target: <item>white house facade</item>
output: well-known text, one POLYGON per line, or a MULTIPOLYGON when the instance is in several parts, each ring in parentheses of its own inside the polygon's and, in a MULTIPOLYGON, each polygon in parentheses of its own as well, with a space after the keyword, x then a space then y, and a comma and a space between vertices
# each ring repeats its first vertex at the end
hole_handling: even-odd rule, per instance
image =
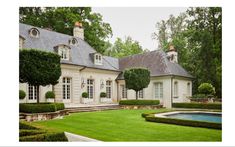
POLYGON ((26 92, 26 97, 19 103, 35 103, 38 94, 41 102, 46 102, 45 93, 48 91, 54 91, 55 95, 55 102, 62 102, 66 104, 65 106, 73 105, 74 106, 81 104, 89 104, 118 103, 118 101, 128 99, 135 99, 135 92, 132 90, 126 90, 125 83, 123 76, 123 71, 128 68, 137 67, 143 67, 150 70, 151 80, 148 87, 139 92, 139 99, 144 99, 159 100, 165 107, 170 108, 173 102, 184 102, 188 101, 187 97, 192 95, 192 76, 185 71, 177 62, 177 52, 173 47, 166 53, 161 50, 157 50, 149 52, 143 54, 139 54, 119 59, 102 55, 102 54, 96 52, 89 44, 84 41, 84 32, 81 23, 76 22, 74 27, 73 36, 71 36, 32 26, 20 23, 19 28, 19 49, 38 49, 56 53, 61 56, 61 76, 59 79, 59 83, 55 85, 40 86, 38 92, 35 87, 26 83, 20 83, 19 88, 26 92), (88 98, 82 98, 82 92, 88 92, 88 98), (107 96, 104 98, 100 98, 100 92, 105 92, 107 96))

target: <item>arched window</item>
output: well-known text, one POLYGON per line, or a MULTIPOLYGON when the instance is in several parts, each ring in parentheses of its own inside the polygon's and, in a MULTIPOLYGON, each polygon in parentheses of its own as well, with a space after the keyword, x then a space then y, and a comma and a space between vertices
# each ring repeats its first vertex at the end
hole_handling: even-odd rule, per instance
POLYGON ((69 45, 77 45, 78 43, 77 39, 76 38, 72 38, 70 39, 69 40, 69 45))
POLYGON ((178 98, 178 82, 176 80, 174 83, 174 98, 178 98))
POLYGON ((39 38, 40 34, 39 30, 35 28, 33 28, 29 30, 29 34, 30 36, 35 38, 39 38))

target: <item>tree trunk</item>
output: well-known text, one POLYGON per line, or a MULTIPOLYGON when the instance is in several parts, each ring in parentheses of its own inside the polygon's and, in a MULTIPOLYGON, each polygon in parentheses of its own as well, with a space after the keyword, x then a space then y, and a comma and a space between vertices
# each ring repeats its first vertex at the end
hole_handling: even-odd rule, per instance
POLYGON ((37 93, 37 103, 39 103, 39 86, 35 86, 37 90, 36 89, 37 93))
POLYGON ((136 100, 138 100, 138 91, 136 91, 136 100))

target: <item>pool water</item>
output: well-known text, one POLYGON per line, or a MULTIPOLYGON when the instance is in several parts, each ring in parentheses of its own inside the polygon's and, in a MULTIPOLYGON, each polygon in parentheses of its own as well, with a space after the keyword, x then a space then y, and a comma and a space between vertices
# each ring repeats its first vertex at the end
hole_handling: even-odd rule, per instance
POLYGON ((204 121, 210 122, 221 123, 222 121, 222 119, 221 114, 217 114, 201 113, 176 113, 178 114, 175 114, 165 115, 170 118, 185 119, 191 120, 204 121))

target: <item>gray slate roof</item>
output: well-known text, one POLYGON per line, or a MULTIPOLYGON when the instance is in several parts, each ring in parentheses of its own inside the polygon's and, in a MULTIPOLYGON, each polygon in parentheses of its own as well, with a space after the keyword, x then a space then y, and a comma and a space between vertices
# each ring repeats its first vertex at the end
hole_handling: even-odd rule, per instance
MULTIPOLYGON (((151 76, 156 76, 173 75, 187 77, 191 78, 193 77, 189 74, 178 64, 170 62, 166 57, 166 53, 160 50, 156 50, 151 52, 148 52, 143 54, 139 54, 127 57, 120 59, 115 58, 106 56, 103 56, 103 65, 95 65, 90 55, 96 52, 90 45, 80 38, 74 37, 78 40, 78 45, 69 45, 69 39, 74 38, 73 36, 68 35, 55 32, 24 24, 20 23, 19 26, 19 30, 20 36, 25 39, 23 48, 28 48, 41 49, 47 51, 54 52, 54 47, 63 44, 69 46, 71 49, 71 60, 67 61, 61 60, 61 63, 63 63, 84 66, 94 68, 109 70, 118 71, 122 71, 127 68, 136 67, 144 67, 149 69, 151 73, 151 76), (34 38, 29 35, 29 31, 31 28, 35 28, 39 30, 40 34, 40 38, 34 38)), ((123 79, 122 72, 118 77, 118 79, 123 79)))
MULTIPOLYGON (((176 63, 171 62, 168 60, 165 52, 161 50, 157 50, 149 52, 143 54, 139 54, 123 58, 119 59, 119 67, 122 71, 128 68, 135 67, 141 67, 149 69, 152 77, 155 76, 164 76, 169 75, 180 76, 189 78, 193 78, 187 71, 178 64, 176 63)), ((124 79, 123 74, 120 74, 118 78, 119 79, 124 79)))
POLYGON ((19 26, 19 30, 20 36, 24 38, 25 39, 23 48, 27 48, 42 49, 48 51, 54 52, 54 47, 63 44, 69 46, 71 49, 71 59, 72 60, 68 61, 61 60, 61 63, 64 63, 78 65, 94 68, 104 69, 109 70, 119 71, 119 63, 117 58, 103 56, 103 65, 95 65, 92 60, 90 56, 91 53, 95 53, 96 51, 88 44, 83 40, 72 36, 55 32, 24 24, 20 23, 19 26), (29 35, 29 31, 31 28, 35 28, 39 30, 40 34, 40 38, 34 38, 29 35), (76 38, 78 42, 78 46, 70 45, 68 44, 70 38, 76 38))

